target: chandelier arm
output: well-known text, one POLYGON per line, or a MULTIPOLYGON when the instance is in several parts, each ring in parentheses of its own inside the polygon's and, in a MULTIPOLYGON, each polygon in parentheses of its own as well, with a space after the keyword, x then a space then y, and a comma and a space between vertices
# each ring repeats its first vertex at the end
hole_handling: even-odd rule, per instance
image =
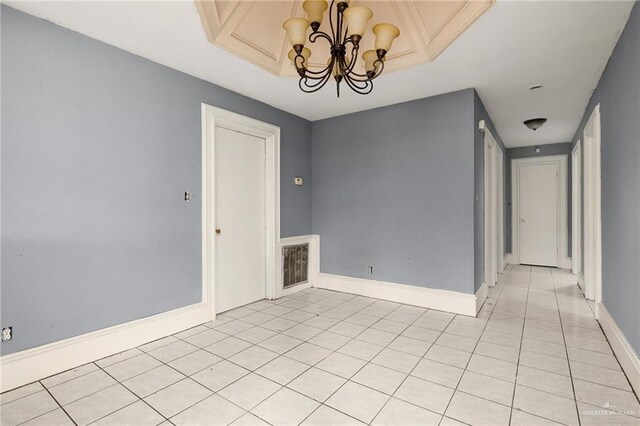
POLYGON ((357 61, 359 49, 359 45, 353 44, 352 43, 351 57, 352 59, 347 70, 348 73, 353 73, 353 70, 357 61))
POLYGON ((333 12, 335 0, 332 0, 330 5, 329 12, 329 20, 331 31, 332 38, 329 39, 330 42, 333 47, 334 42, 333 41, 336 37, 336 33, 334 28, 333 19, 333 12))
POLYGON ((348 77, 347 77, 343 79, 352 90, 358 94, 363 95, 370 94, 373 89, 373 82, 369 80, 365 82, 364 86, 359 86, 352 80, 348 77))
POLYGON ((344 78, 350 83, 350 87, 355 87, 359 89, 364 89, 369 86, 370 80, 359 80, 355 79, 349 75, 348 75, 344 78))
MULTIPOLYGON (((303 79, 306 87, 310 88, 314 88, 318 86, 324 86, 324 85, 331 75, 331 68, 329 68, 327 72, 322 75, 318 77, 311 77, 307 76, 301 77, 301 83, 303 79), (318 81, 314 84, 309 84, 309 80, 318 81)), ((330 65, 330 66, 333 65, 333 60, 330 65)))
POLYGON ((299 87, 303 92, 308 93, 312 93, 317 91, 323 88, 329 80, 329 78, 330 74, 327 74, 324 78, 324 79, 313 85, 309 85, 307 82, 307 78, 305 77, 301 78, 299 81, 299 87))
POLYGON ((331 37, 326 33, 322 31, 315 31, 317 32, 312 32, 309 36, 309 40, 312 44, 316 42, 318 38, 323 38, 327 40, 330 44, 333 44, 333 41, 331 37))
POLYGON ((330 72, 330 65, 326 65, 328 66, 319 71, 312 71, 308 69, 305 70, 305 74, 308 78, 316 80, 324 77, 324 75, 328 72, 330 72), (315 76, 321 76, 319 77, 313 77, 315 76))

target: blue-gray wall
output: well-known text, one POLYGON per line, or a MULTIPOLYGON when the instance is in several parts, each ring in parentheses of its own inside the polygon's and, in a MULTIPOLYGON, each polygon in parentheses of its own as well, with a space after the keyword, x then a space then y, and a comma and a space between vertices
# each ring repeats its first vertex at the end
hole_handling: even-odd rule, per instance
POLYGON ((308 234, 311 229, 310 123, 298 117, 9 8, 2 5, 1 29, 2 157, 1 326, 13 325, 14 340, 2 344, 2 355, 199 302, 201 295, 201 101, 281 126, 281 194, 282 236, 308 234), (305 176, 305 187, 293 186, 293 176, 305 176), (183 202, 183 192, 189 189, 195 195, 192 203, 183 202))
POLYGON ((506 154, 507 162, 505 170, 505 226, 506 230, 505 235, 506 240, 505 249, 510 254, 512 246, 512 212, 511 208, 512 204, 511 173, 511 160, 515 159, 545 156, 559 155, 563 155, 567 156, 567 189, 568 223, 567 227, 568 231, 568 255, 571 256, 571 236, 572 232, 571 225, 571 159, 572 143, 557 143, 538 146, 532 146, 513 148, 507 149, 506 154), (536 154, 535 149, 540 147, 540 152, 536 154))
POLYGON ((474 89, 452 93, 314 122, 312 126, 312 230, 321 236, 320 268, 322 272, 470 293, 474 293, 474 128, 474 89), (374 266, 373 274, 368 274, 368 265, 374 266))
POLYGON ((573 140, 574 145, 582 136, 584 127, 596 105, 600 103, 601 115, 602 260, 602 281, 603 303, 636 351, 640 353, 640 139, 640 4, 636 3, 615 49, 587 107, 584 116, 573 140))
MULTIPOLYGON (((477 93, 474 90, 474 122, 472 123, 474 134, 474 192, 475 196, 474 211, 474 251, 475 255, 474 272, 474 288, 476 292, 481 286, 484 280, 484 133, 479 130, 479 121, 484 120, 488 128, 491 132, 500 148, 503 154, 503 170, 506 170, 506 160, 505 147, 503 142, 486 110, 484 105, 477 93)), ((502 184, 504 190, 506 182, 503 175, 503 180, 502 184)), ((505 231, 502 235, 506 238, 505 231)), ((503 210, 503 214, 506 214, 506 210, 503 210)))

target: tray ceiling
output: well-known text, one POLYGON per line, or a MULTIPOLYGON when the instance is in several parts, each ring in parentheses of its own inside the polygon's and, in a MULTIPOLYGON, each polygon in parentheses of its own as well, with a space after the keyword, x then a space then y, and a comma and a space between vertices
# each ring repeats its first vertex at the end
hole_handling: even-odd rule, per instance
MULTIPOLYGON (((291 48, 281 24, 290 17, 305 17, 301 0, 274 1, 218 0, 200 0, 196 3, 208 40, 212 43, 277 75, 297 75, 287 55, 291 48)), ((352 1, 351 4, 363 4, 372 9, 374 15, 362 40, 360 52, 373 48, 374 37, 370 27, 380 22, 389 22, 399 27, 402 33, 395 42, 385 64, 385 72, 397 70, 432 61, 492 5, 494 0, 479 0, 457 1, 446 0, 442 1, 352 1)), ((312 52, 310 64, 318 68, 325 67, 330 49, 326 41, 320 40, 315 43, 306 43, 312 52)), ((328 26, 327 11, 320 30, 327 31, 328 26)))

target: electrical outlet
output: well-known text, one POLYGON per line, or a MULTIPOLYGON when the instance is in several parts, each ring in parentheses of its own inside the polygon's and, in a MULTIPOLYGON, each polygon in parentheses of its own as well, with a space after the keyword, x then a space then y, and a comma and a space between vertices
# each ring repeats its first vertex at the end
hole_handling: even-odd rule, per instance
POLYGON ((2 341, 8 341, 12 339, 12 327, 6 327, 2 329, 2 341))
POLYGON ((369 274, 373 274, 373 266, 368 266, 368 272, 369 274))

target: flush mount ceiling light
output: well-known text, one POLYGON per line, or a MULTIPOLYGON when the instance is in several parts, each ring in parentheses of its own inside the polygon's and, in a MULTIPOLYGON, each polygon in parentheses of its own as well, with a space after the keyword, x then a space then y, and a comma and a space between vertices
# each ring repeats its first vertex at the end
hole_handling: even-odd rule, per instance
POLYGON ((535 131, 541 127, 546 123, 547 119, 545 118, 536 118, 532 119, 529 119, 523 122, 528 128, 534 131, 535 131))
POLYGON ((382 73, 386 56, 395 38, 400 35, 400 31, 396 26, 386 23, 379 23, 373 26, 372 30, 375 36, 375 48, 362 53, 365 73, 361 74, 354 70, 359 54, 360 44, 369 20, 373 17, 373 12, 367 7, 359 5, 349 7, 349 0, 332 0, 329 7, 327 0, 305 0, 302 6, 308 18, 292 18, 285 21, 283 27, 293 48, 288 55, 299 76, 299 88, 306 93, 318 92, 333 77, 336 83, 337 96, 340 97, 340 83, 345 82, 355 93, 368 94, 373 90, 373 80, 382 73), (329 55, 326 67, 314 70, 309 65, 310 50, 305 47, 309 26, 312 31, 308 38, 311 43, 324 39, 329 45, 327 51, 329 55), (319 31, 327 8, 330 28, 330 33, 319 31))
POLYGON ((536 84, 529 87, 528 90, 533 91, 538 90, 543 88, 543 85, 541 84, 536 84))

